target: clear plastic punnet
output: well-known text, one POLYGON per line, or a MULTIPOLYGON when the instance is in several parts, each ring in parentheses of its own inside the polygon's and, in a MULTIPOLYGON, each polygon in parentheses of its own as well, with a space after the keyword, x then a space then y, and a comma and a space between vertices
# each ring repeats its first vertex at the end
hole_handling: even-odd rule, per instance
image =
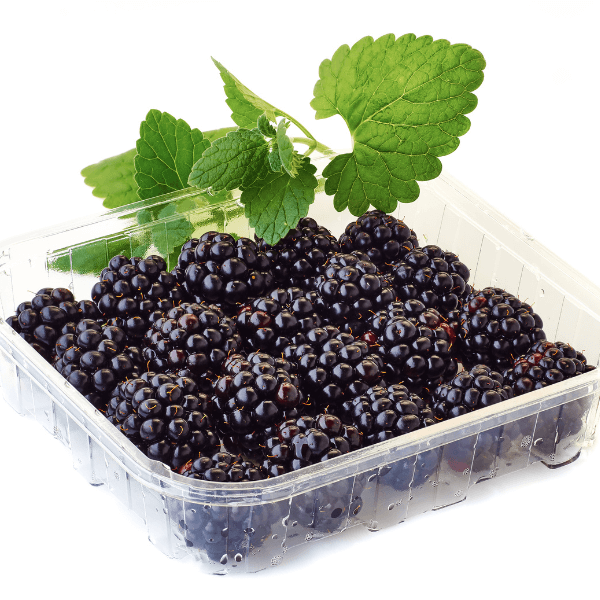
MULTIPOLYGON (((20 414, 32 417, 71 451, 74 468, 92 485, 104 485, 146 523, 149 538, 167 557, 195 559, 202 570, 212 573, 254 572, 287 562, 319 541, 358 526, 374 532, 422 513, 465 501, 472 486, 540 462, 552 469, 571 463, 594 441, 599 413, 600 368, 537 391, 285 475, 256 482, 222 483, 192 480, 175 473, 161 463, 149 459, 3 321, 35 290, 46 286, 70 288, 78 300, 87 299, 100 271, 115 254, 137 255, 142 248, 147 256, 163 248, 169 269, 174 267, 182 241, 210 230, 252 236, 236 191, 229 200, 219 202, 190 188, 78 221, 0 244, 0 380, 4 400, 20 414)), ((421 183, 421 195, 415 203, 400 206, 395 214, 416 231, 422 241, 456 253, 471 270, 471 284, 480 289, 486 286, 503 287, 534 306, 543 319, 548 340, 565 342, 584 350, 590 364, 598 366, 600 359, 600 289, 451 177, 443 174, 434 181, 421 183)), ((309 214, 338 236, 353 218, 348 212, 337 213, 320 187, 309 214)))

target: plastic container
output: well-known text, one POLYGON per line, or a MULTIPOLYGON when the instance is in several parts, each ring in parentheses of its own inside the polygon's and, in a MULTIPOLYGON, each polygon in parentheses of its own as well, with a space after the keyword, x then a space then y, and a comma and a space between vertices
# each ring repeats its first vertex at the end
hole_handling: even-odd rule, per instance
MULTIPOLYGON (((295 554, 306 552, 315 542, 360 525, 372 532, 396 524, 416 515, 464 501, 473 485, 541 462, 551 469, 571 463, 594 441, 599 414, 600 369, 515 399, 276 478, 257 482, 226 484, 190 480, 174 473, 162 464, 148 459, 0 319, 0 381, 4 398, 19 414, 31 416, 71 451, 74 467, 93 485, 105 485, 146 524, 149 538, 164 554, 176 558, 191 556, 203 570, 211 573, 254 572, 286 562, 295 554)), ((600 363, 600 290, 451 177, 445 175, 421 185, 421 197, 413 204, 400 206, 397 212, 417 233, 422 243, 436 244, 455 253, 471 268, 473 286, 480 288, 490 285, 502 287, 535 305, 548 339, 567 342, 584 351, 591 365, 600 363)), ((99 272, 114 254, 140 255, 161 252, 173 268, 182 241, 209 229, 252 235, 235 196, 222 204, 192 190, 184 190, 106 213, 93 220, 84 220, 8 242, 0 248, 0 314, 5 318, 42 286, 69 287, 79 299, 87 299, 99 272)), ((352 217, 347 213, 335 213, 330 198, 319 192, 310 213, 338 236, 352 217)))

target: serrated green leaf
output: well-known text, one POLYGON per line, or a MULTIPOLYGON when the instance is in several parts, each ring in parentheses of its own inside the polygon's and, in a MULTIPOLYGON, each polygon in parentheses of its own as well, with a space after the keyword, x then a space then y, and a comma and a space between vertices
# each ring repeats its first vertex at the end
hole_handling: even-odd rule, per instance
POLYGON ((242 128, 230 133, 225 137, 215 140, 203 154, 201 158, 194 164, 189 177, 188 183, 201 189, 224 190, 231 190, 241 186, 246 187, 263 177, 269 170, 268 156, 269 146, 263 136, 257 131, 242 128))
POLYGON ((480 52, 465 44, 450 45, 446 40, 433 40, 429 35, 418 38, 410 33, 397 39, 391 34, 375 39, 366 36, 350 48, 346 45, 339 48, 331 58, 322 62, 311 105, 316 111, 317 120, 339 114, 346 121, 353 138, 353 154, 337 156, 322 173, 328 179, 325 187, 327 194, 335 194, 334 204, 339 211, 348 206, 353 215, 361 215, 370 205, 387 212, 393 211, 399 202, 413 202, 419 195, 418 181, 430 180, 438 176, 442 167, 438 157, 451 153, 459 146, 459 137, 468 131, 471 122, 464 115, 474 110, 478 100, 473 93, 482 83, 485 62, 480 52))
POLYGON ((137 191, 137 185, 134 178, 134 157, 137 151, 134 149, 103 160, 97 163, 84 168, 81 172, 85 184, 93 188, 92 195, 104 199, 103 204, 108 209, 116 208, 138 200, 137 191))
POLYGON ((291 177, 295 177, 297 173, 296 165, 293 159, 294 153, 294 149, 293 144, 289 137, 285 134, 290 123, 281 118, 277 128, 277 143, 281 164, 284 169, 291 177))
POLYGON ((261 114, 257 121, 257 128, 260 133, 264 136, 270 138, 276 138, 276 131, 272 124, 266 116, 265 114, 261 114))
POLYGON ((188 187, 187 181, 193 165, 210 145, 198 129, 193 129, 182 119, 177 120, 169 114, 152 109, 140 126, 140 139, 136 142, 135 171, 135 179, 138 186, 138 196, 143 200, 188 187))
POLYGON ((255 126, 259 117, 264 113, 268 120, 275 122, 277 116, 286 116, 280 110, 262 99, 244 85, 223 66, 223 65, 213 58, 213 61, 219 70, 223 81, 228 105, 232 111, 232 120, 241 127, 247 128, 251 128, 255 126))
POLYGON ((272 148, 272 151, 268 154, 269 163, 270 167, 273 172, 281 172, 282 168, 281 159, 279 154, 279 150, 277 144, 275 143, 272 148))
POLYGON ((307 215, 310 205, 314 201, 315 191, 318 183, 314 174, 317 168, 310 163, 309 157, 303 157, 297 176, 293 179, 287 172, 275 173, 271 172, 264 178, 258 181, 252 186, 243 190, 240 199, 245 208, 245 213, 251 227, 255 229, 256 234, 270 244, 274 244, 282 238, 291 228, 295 227, 299 219, 307 215))

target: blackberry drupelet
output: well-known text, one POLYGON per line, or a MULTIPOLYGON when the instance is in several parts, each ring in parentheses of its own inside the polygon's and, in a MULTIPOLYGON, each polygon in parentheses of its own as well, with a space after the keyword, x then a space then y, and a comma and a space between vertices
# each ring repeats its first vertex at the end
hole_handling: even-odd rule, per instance
POLYGON ((247 238, 240 238, 236 241, 231 235, 223 233, 207 232, 199 240, 193 239, 185 243, 179 258, 178 268, 185 272, 185 281, 184 286, 197 302, 215 303, 231 315, 243 304, 270 291, 275 286, 270 261, 264 252, 259 251, 256 243, 247 238))
POLYGON ((535 313, 530 305, 521 301, 513 295, 499 288, 490 287, 469 294, 465 299, 460 317, 461 323, 458 339, 459 349, 467 365, 484 364, 498 370, 510 368, 516 358, 529 352, 535 342, 546 339, 541 317, 535 313))
POLYGON ((370 261, 374 263, 381 272, 389 272, 391 263, 402 258, 414 248, 418 246, 417 238, 414 232, 402 221, 379 210, 373 210, 365 213, 355 221, 348 224, 344 233, 339 239, 340 251, 344 253, 350 253, 354 251, 364 252, 370 261))
POLYGON ((504 372, 507 383, 511 385, 515 395, 518 396, 579 375, 593 369, 592 365, 588 365, 586 357, 568 344, 561 342, 554 343, 543 340, 535 343, 528 353, 515 359, 513 366, 504 372))
POLYGON ((511 386, 505 384, 503 375, 493 370, 487 365, 476 365, 469 371, 463 371, 459 373, 448 383, 438 386, 433 393, 433 405, 434 419, 439 420, 457 417, 472 411, 499 403, 515 396, 511 386))
POLYGON ((307 217, 300 219, 296 228, 292 229, 276 244, 272 246, 262 240, 258 240, 258 247, 271 261, 273 275, 277 284, 283 287, 293 286, 308 290, 313 287, 314 277, 318 274, 330 255, 340 251, 340 247, 336 239, 327 228, 320 226, 312 218, 307 217))

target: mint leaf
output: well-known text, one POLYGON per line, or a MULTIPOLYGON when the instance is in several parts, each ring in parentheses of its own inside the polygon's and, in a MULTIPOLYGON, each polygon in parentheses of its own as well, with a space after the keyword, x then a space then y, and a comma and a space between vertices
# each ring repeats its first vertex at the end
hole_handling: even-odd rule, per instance
POLYGON ((123 153, 103 160, 97 163, 84 168, 81 173, 87 186, 93 187, 92 195, 104 199, 103 204, 108 209, 116 208, 138 200, 137 191, 137 185, 134 178, 134 157, 137 151, 133 149, 123 153))
POLYGON ((269 163, 270 167, 273 172, 281 172, 282 166, 281 160, 277 143, 275 143, 272 148, 272 151, 268 154, 269 163))
POLYGON ((261 114, 257 121, 257 128, 260 133, 264 136, 270 138, 276 138, 276 130, 268 119, 265 114, 261 114))
POLYGON ((252 185, 256 180, 265 176, 269 169, 268 157, 269 145, 261 134, 256 130, 240 129, 230 133, 225 137, 215 140, 194 165, 189 176, 188 183, 201 189, 224 190, 231 190, 241 186, 246 187, 252 185))
POLYGON ((294 154, 294 149, 293 144, 289 137, 285 134, 290 123, 281 118, 277 128, 277 143, 281 164, 285 170, 291 177, 295 177, 297 173, 297 166, 293 160, 294 154))
POLYGON ((269 103, 263 100, 251 91, 226 69, 223 65, 213 58, 212 60, 219 70, 222 79, 224 83, 224 87, 227 98, 226 102, 232 111, 232 120, 241 127, 247 128, 251 128, 255 126, 259 117, 264 113, 267 119, 275 123, 277 116, 286 116, 281 111, 269 103))
POLYGON ((353 215, 361 215, 370 205, 387 212, 393 211, 399 202, 412 202, 419 196, 418 182, 438 177, 442 167, 438 157, 452 153, 459 145, 459 137, 468 131, 471 122, 464 115, 474 110, 478 100, 473 93, 483 81, 484 59, 480 52, 464 44, 451 45, 448 41, 407 34, 397 39, 391 34, 376 39, 365 37, 350 48, 346 45, 339 48, 330 60, 322 61, 311 105, 316 111, 317 120, 339 114, 346 122, 353 137, 353 153, 336 157, 323 171, 326 193, 335 196, 334 203, 337 211, 348 207, 353 215))
POLYGON ((137 154, 134 161, 135 167, 135 180, 138 185, 138 195, 140 199, 150 198, 188 187, 187 181, 192 167, 210 144, 198 129, 193 129, 182 119, 177 120, 169 114, 152 109, 140 126, 140 138, 136 144, 137 154))
POLYGON ((292 178, 287 172, 271 173, 250 187, 243 189, 240 200, 245 207, 245 213, 251 227, 255 229, 256 234, 270 244, 275 244, 292 228, 298 223, 299 219, 307 215, 310 204, 314 201, 315 191, 318 183, 314 174, 317 168, 310 163, 309 157, 302 157, 296 177, 292 178))

